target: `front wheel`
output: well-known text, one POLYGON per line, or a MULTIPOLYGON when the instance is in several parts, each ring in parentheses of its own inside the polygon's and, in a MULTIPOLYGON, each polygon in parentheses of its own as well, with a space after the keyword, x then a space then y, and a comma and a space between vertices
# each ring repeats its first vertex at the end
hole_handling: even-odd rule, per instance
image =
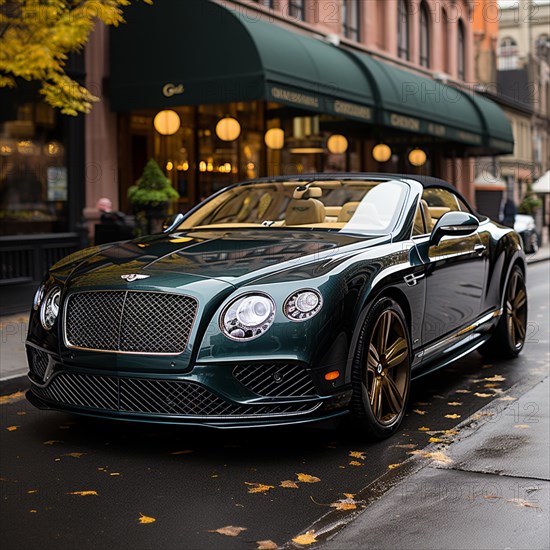
POLYGON ((406 319, 398 303, 389 298, 382 298, 376 302, 367 315, 359 336, 354 356, 352 375, 353 396, 352 401, 352 414, 354 423, 368 435, 378 439, 382 439, 391 436, 399 427, 405 414, 410 388, 411 345, 406 319))

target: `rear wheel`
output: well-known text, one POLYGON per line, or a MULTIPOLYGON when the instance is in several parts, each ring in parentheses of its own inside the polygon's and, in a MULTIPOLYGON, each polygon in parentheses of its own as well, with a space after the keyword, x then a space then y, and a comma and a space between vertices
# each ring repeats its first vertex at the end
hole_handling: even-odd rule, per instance
POLYGON ((410 388, 410 375, 411 353, 410 337, 405 317, 399 305, 392 299, 382 298, 375 304, 367 315, 359 337, 355 353, 352 375, 353 394, 352 403, 353 423, 370 436, 380 439, 388 437, 398 429, 405 414, 410 388))
POLYGON ((519 267, 515 266, 511 273, 506 287, 503 308, 503 312, 498 324, 492 336, 480 349, 481 355, 505 358, 512 358, 517 356, 521 351, 524 345, 527 325, 527 296, 524 275, 519 267))

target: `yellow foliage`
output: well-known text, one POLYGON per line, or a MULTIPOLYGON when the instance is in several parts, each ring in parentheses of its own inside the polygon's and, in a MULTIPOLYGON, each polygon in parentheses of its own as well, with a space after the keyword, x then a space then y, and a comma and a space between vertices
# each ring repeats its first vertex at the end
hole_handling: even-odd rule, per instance
POLYGON ((219 528, 215 530, 211 530, 208 532, 213 532, 221 534, 227 536, 235 537, 239 535, 242 531, 247 530, 247 528, 229 525, 225 527, 219 528))
POLYGON ((257 545, 258 543, 257 550, 277 550, 278 546, 276 543, 271 540, 263 540, 259 541, 256 541, 257 545))
POLYGON ((285 488, 295 488, 297 489, 299 487, 295 481, 289 480, 285 480, 280 483, 280 487, 285 488))
POLYGON ((254 483, 246 482, 244 483, 250 487, 248 491, 250 493, 261 493, 269 491, 269 490, 274 488, 274 486, 266 485, 258 483, 254 483))
POLYGON ((299 473, 295 475, 297 475, 298 479, 301 482, 308 483, 312 483, 321 482, 320 478, 308 474, 300 473, 299 473))
MULTIPOLYGON (((1 0, 2 11, 0 18, 0 87, 16 87, 16 79, 38 82, 45 101, 52 106, 60 109, 62 113, 75 116, 79 113, 87 113, 98 99, 88 90, 65 73, 66 63, 69 53, 81 51, 98 21, 114 26, 124 22, 122 8, 131 4, 129 0, 1 0)), ((150 5, 153 0, 143 0, 150 5)))
POLYGON ((302 535, 300 535, 292 539, 295 543, 302 545, 309 545, 315 542, 317 542, 314 531, 308 531, 308 532, 302 535))
POLYGON ((146 516, 140 513, 140 517, 138 519, 139 523, 142 524, 147 524, 152 523, 156 521, 156 519, 152 517, 146 516))
POLYGON ((78 491, 67 493, 71 495, 86 496, 98 496, 98 493, 94 490, 87 490, 85 491, 78 491))

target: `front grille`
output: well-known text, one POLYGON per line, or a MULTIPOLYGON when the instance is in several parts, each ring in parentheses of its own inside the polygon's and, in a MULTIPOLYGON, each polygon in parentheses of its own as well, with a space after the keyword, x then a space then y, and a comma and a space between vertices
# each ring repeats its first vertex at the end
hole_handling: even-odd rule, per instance
POLYGON ((178 294, 130 291, 79 292, 70 296, 66 308, 65 338, 68 346, 83 349, 156 354, 164 353, 177 355, 185 350, 198 305, 194 298, 178 294))
POLYGON ((48 365, 49 359, 49 355, 45 351, 39 350, 35 348, 29 347, 30 360, 29 362, 30 370, 41 379, 43 379, 48 365))
POLYGON ((233 374, 236 379, 251 391, 261 396, 274 397, 300 397, 310 396, 315 394, 315 388, 310 375, 304 367, 294 364, 250 364, 248 365, 239 365, 234 369, 233 374))
POLYGON ((300 403, 240 405, 226 401, 199 384, 188 382, 155 379, 123 378, 95 375, 61 373, 53 378, 47 387, 33 387, 33 391, 41 398, 61 404, 81 407, 124 412, 216 418, 224 417, 271 416, 305 414, 319 407, 319 403, 300 403))

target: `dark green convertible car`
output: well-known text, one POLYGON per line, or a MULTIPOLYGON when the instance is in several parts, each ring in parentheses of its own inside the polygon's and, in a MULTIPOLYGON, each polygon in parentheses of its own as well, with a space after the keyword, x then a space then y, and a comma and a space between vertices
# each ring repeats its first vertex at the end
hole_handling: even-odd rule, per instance
POLYGON ((514 357, 521 351, 525 338, 527 311, 524 255, 518 234, 475 213, 451 185, 435 178, 384 174, 326 174, 308 176, 258 179, 223 189, 183 216, 174 218, 163 234, 86 249, 69 256, 52 267, 36 292, 27 343, 31 387, 26 397, 39 408, 136 421, 199 424, 220 427, 266 426, 306 422, 349 414, 366 435, 382 438, 396 431, 406 411, 411 380, 453 361, 471 351, 514 357))

